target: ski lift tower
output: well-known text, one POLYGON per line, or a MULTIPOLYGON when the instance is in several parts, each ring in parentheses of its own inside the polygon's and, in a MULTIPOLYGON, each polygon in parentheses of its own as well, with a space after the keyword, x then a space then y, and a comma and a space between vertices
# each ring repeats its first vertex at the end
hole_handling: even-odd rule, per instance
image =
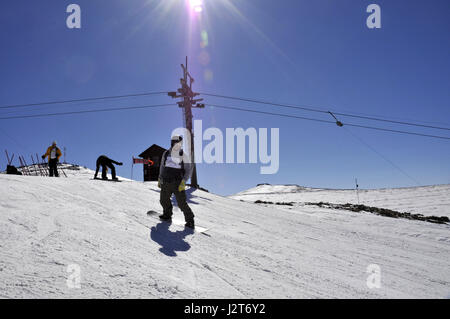
POLYGON ((180 79, 181 88, 178 89, 177 92, 170 92, 167 94, 173 98, 182 98, 182 100, 177 103, 179 107, 183 109, 183 118, 185 127, 190 134, 191 139, 190 156, 193 166, 193 170, 191 178, 191 187, 199 188, 197 177, 195 158, 194 149, 194 138, 192 124, 192 108, 203 108, 206 106, 203 104, 198 104, 204 99, 193 99, 200 94, 192 92, 192 84, 194 83, 194 79, 188 71, 188 57, 186 57, 186 61, 185 65, 181 64, 183 72, 183 78, 180 79))

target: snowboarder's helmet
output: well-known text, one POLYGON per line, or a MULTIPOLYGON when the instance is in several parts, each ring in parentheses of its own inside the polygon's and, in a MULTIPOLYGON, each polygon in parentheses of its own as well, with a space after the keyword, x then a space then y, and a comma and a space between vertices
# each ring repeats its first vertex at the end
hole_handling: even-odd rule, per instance
POLYGON ((171 147, 172 147, 176 144, 182 141, 182 136, 180 136, 174 135, 176 136, 172 136, 171 141, 171 147))
POLYGON ((172 136, 171 141, 174 142, 178 142, 182 141, 182 136, 174 135, 176 136, 172 136))
POLYGON ((53 140, 52 145, 57 145, 57 143, 58 142, 54 141, 53 140))

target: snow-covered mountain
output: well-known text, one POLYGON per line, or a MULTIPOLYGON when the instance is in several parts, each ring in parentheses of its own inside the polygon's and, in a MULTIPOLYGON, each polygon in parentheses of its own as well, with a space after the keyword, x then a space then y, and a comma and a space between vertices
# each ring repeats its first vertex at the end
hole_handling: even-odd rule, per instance
MULTIPOLYGON (((179 226, 162 223, 145 215, 148 210, 160 210, 159 191, 156 184, 125 180, 121 183, 92 180, 93 172, 86 168, 65 169, 68 177, 54 178, 31 176, 0 175, 0 297, 79 297, 170 298, 364 298, 444 298, 450 296, 450 225, 383 217, 368 213, 360 213, 299 204, 294 206, 255 204, 254 200, 292 201, 299 202, 325 200, 324 194, 328 193, 330 202, 348 202, 355 193, 351 191, 318 191, 291 186, 289 193, 285 187, 261 186, 229 198, 193 189, 187 190, 190 205, 196 216, 196 223, 210 229, 204 234, 190 232, 179 226), (379 267, 380 288, 367 285, 374 265, 379 267), (79 271, 80 287, 68 284, 79 271)), ((449 187, 439 186, 432 188, 405 189, 396 195, 396 189, 360 194, 360 200, 365 203, 384 203, 388 206, 423 212, 424 207, 434 206, 427 212, 442 215, 449 198, 449 187)), ((173 216, 182 219, 182 213, 176 208, 173 216)))
POLYGON ((279 185, 261 184, 253 188, 236 194, 230 197, 235 199, 253 202, 257 200, 277 202, 292 202, 296 203, 315 202, 325 202, 341 204, 349 203, 380 207, 413 213, 422 214, 426 216, 435 215, 450 217, 450 184, 418 187, 382 189, 364 190, 366 189, 354 190, 326 189, 302 187, 297 185, 279 185))

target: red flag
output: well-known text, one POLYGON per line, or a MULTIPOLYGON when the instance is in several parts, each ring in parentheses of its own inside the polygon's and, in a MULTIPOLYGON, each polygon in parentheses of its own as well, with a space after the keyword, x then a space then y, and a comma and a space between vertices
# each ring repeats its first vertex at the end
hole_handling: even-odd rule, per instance
POLYGON ((134 158, 133 156, 133 164, 146 164, 151 166, 154 165, 154 162, 148 159, 142 159, 134 158))

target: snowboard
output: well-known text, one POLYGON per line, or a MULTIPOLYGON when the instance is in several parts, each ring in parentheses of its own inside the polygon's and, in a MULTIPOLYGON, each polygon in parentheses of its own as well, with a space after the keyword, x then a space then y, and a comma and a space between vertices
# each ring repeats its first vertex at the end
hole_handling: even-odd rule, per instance
POLYGON ((92 178, 91 180, 107 181, 112 182, 123 182, 120 180, 104 179, 98 178, 92 178))
MULTIPOLYGON (((170 221, 165 221, 160 219, 159 216, 162 213, 154 211, 155 210, 151 210, 147 212, 147 216, 149 216, 160 221, 165 222, 179 226, 185 226, 185 221, 178 219, 172 217, 172 220, 170 221)), ((195 225, 195 229, 193 229, 194 232, 199 233, 204 233, 209 230, 209 228, 205 228, 197 225, 195 225)), ((191 228, 186 227, 186 229, 190 229, 191 228)))

